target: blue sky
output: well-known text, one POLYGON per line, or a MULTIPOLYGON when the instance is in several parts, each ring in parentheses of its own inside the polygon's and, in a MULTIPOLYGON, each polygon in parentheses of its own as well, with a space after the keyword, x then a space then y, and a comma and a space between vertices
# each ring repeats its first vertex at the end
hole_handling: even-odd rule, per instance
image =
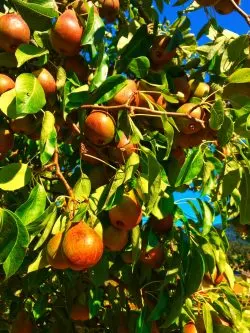
MULTIPOLYGON (((217 19, 218 24, 224 28, 232 31, 239 34, 247 34, 250 30, 250 28, 243 17, 235 11, 233 13, 226 15, 221 15, 216 12, 212 7, 208 7, 210 17, 205 13, 204 9, 201 8, 194 12, 186 14, 191 21, 192 32, 196 34, 209 19, 211 16, 217 19)), ((176 7, 165 5, 164 12, 165 17, 172 23, 177 17, 177 11, 181 11, 187 7, 187 3, 186 5, 176 7)), ((250 0, 241 0, 241 6, 243 10, 250 14, 250 0)), ((171 0, 172 5, 177 0, 171 0)), ((190 0, 188 4, 193 3, 190 0)))

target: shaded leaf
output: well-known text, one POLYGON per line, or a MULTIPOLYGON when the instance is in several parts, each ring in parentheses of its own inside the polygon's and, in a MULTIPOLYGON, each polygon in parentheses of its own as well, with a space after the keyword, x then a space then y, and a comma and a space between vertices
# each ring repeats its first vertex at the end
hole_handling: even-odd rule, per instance
POLYGON ((31 170, 28 166, 27 164, 16 163, 12 163, 7 165, 0 169, 0 189, 7 191, 13 191, 23 187, 28 184, 31 178, 31 170))

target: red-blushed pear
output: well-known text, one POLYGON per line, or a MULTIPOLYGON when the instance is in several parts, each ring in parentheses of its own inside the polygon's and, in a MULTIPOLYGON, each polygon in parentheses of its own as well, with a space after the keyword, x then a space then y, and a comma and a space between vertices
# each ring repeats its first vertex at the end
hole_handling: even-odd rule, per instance
POLYGON ((28 44, 30 41, 30 30, 28 25, 27 24, 19 14, 13 13, 9 13, 11 14, 7 14, 0 16, 0 48, 1 48, 7 52, 14 53, 21 43, 22 44, 28 44))
POLYGON ((186 103, 184 104, 178 108, 177 113, 183 113, 191 116, 191 118, 180 117, 176 117, 175 120, 178 127, 181 132, 185 134, 191 134, 199 132, 202 128, 201 124, 197 122, 193 119, 192 118, 195 118, 202 120, 204 117, 205 113, 203 109, 199 106, 197 104, 191 103, 186 103))
POLYGON ((76 304, 73 304, 70 313, 70 318, 75 321, 85 321, 90 319, 89 307, 87 305, 83 305, 78 303, 74 303, 76 304))
POLYGON ((73 2, 72 7, 77 13, 81 15, 85 15, 89 13, 90 8, 94 6, 94 13, 98 15, 99 14, 99 10, 97 6, 91 1, 84 2, 86 1, 83 0, 77 0, 73 2))
POLYGON ((13 132, 15 133, 29 135, 33 133, 34 131, 34 127, 35 117, 34 119, 33 115, 27 115, 27 116, 13 120, 10 122, 10 126, 13 132))
POLYGON ((0 95, 6 92, 7 91, 12 89, 15 88, 15 82, 8 76, 4 74, 0 74, 0 95))
POLYGON ((100 16, 106 19, 107 22, 110 23, 114 22, 116 18, 119 13, 120 7, 120 1, 118 0, 98 0, 101 6, 99 9, 100 16))
POLYGON ((12 325, 12 327, 10 333, 32 333, 34 328, 34 326, 30 318, 28 313, 24 310, 22 310, 18 312, 17 316, 14 321, 12 325))
POLYGON ((47 245, 46 252, 46 254, 48 262, 53 268, 58 269, 65 269, 69 268, 69 263, 65 256, 63 254, 62 246, 63 234, 64 233, 60 232, 56 234, 49 240, 49 241, 47 245))
POLYGON ((175 87, 175 91, 174 92, 180 97, 178 97, 180 102, 182 103, 186 103, 187 102, 189 98, 191 93, 191 89, 189 84, 187 76, 184 75, 184 76, 177 77, 173 79, 174 87, 175 87))
POLYGON ((74 225, 66 232, 64 237, 62 246, 64 255, 65 255, 69 262, 71 269, 76 270, 82 270, 87 269, 94 266, 98 263, 102 256, 103 252, 103 241, 94 229, 90 228, 86 223, 81 221, 74 225))
POLYGON ((176 54, 176 48, 169 50, 167 48, 170 42, 171 38, 168 36, 164 35, 160 35, 155 38, 154 42, 150 51, 150 57, 153 64, 163 66, 169 62, 176 54))
POLYGON ((80 81, 82 82, 86 82, 88 81, 89 71, 88 67, 84 60, 81 56, 72 56, 74 57, 69 57, 65 58, 64 65, 64 70, 65 68, 66 72, 70 72, 70 71, 75 73, 80 81))
POLYGON ((115 122, 111 116, 106 112, 99 111, 97 110, 93 110, 87 117, 84 124, 84 134, 89 141, 94 144, 98 146, 102 146, 107 144, 114 140, 115 132, 115 122))
POLYGON ((152 268, 157 269, 161 267, 164 261, 165 257, 164 251, 163 247, 159 245, 159 246, 156 247, 146 252, 146 250, 142 250, 141 257, 140 255, 140 260, 145 264, 151 267, 152 268))
POLYGON ((166 233, 172 229, 173 225, 173 216, 169 214, 170 215, 168 215, 161 219, 160 220, 156 218, 156 217, 152 215, 149 220, 149 223, 153 231, 157 233, 162 234, 166 233))
POLYGON ((139 224, 142 218, 142 209, 133 191, 132 190, 129 192, 124 194, 120 202, 109 211, 109 216, 111 224, 118 229, 127 230, 127 231, 132 229, 137 225, 139 224))
POLYGON ((110 159, 121 164, 123 164, 129 157, 132 153, 137 151, 137 149, 136 145, 131 142, 129 137, 128 139, 124 133, 123 133, 119 141, 116 145, 115 147, 110 147, 109 152, 110 159))
POLYGON ((83 28, 80 23, 78 19, 74 10, 67 9, 58 18, 56 23, 50 32, 50 39, 52 46, 55 50, 57 52, 65 56, 73 56, 77 55, 80 51, 81 45, 81 40, 83 32, 83 28))
POLYGON ((192 322, 188 322, 190 323, 185 324, 183 328, 183 333, 199 333, 196 328, 195 324, 192 322))
POLYGON ((208 95, 210 91, 210 87, 206 82, 202 82, 192 79, 190 81, 189 79, 189 84, 191 91, 192 96, 200 98, 202 98, 208 95))
POLYGON ((177 147, 171 150, 171 157, 172 157, 178 161, 179 166, 182 166, 184 164, 186 156, 184 149, 181 147, 177 147))
POLYGON ((0 129, 0 156, 3 155, 5 155, 8 151, 12 149, 14 145, 14 137, 13 132, 12 132, 8 129, 0 129))
POLYGON ((104 245, 108 250, 113 251, 121 251, 126 245, 128 241, 128 232, 124 230, 118 229, 114 227, 111 225, 104 229, 103 236, 103 241, 104 245))
MULTIPOLYGON (((233 4, 229 1, 225 0, 221 0, 217 2, 214 7, 216 11, 220 14, 225 15, 225 14, 229 14, 235 10, 235 8, 233 4)), ((240 0, 235 0, 235 2, 238 6, 240 4, 240 0)))
POLYGON ((130 105, 133 105, 138 106, 139 102, 139 99, 137 94, 137 85, 135 81, 133 80, 128 80, 127 79, 126 84, 108 103, 110 106, 121 105, 127 104, 129 102, 130 105))
POLYGON ((33 73, 36 77, 40 83, 44 91, 47 96, 55 94, 57 89, 55 80, 51 73, 45 68, 42 68, 35 71, 33 71, 33 73))

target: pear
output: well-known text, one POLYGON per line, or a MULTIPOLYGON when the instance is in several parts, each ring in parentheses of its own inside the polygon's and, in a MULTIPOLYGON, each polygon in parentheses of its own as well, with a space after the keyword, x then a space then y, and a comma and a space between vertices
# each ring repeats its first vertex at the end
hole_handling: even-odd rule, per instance
POLYGON ((7 52, 14 53, 21 43, 22 44, 28 44, 30 41, 30 31, 29 27, 19 14, 13 13, 11 14, 7 14, 0 16, 0 46, 3 50, 7 52))
POLYGON ((50 39, 52 46, 55 50, 57 52, 65 56, 74 56, 78 54, 80 50, 81 46, 81 40, 83 32, 83 28, 78 20, 78 19, 74 10, 70 10, 68 9, 63 12, 58 18, 56 23, 50 32, 50 39))

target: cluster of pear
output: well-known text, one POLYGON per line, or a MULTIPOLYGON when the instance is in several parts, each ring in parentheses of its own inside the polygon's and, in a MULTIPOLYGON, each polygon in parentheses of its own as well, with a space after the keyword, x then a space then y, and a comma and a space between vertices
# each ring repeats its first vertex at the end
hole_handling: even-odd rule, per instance
MULTIPOLYGON (((228 0, 196 0, 197 3, 201 6, 213 6, 218 13, 223 15, 228 14, 229 14, 235 10, 235 8, 233 4, 228 0)), ((240 0, 235 0, 235 2, 238 6, 240 4, 240 0)))

